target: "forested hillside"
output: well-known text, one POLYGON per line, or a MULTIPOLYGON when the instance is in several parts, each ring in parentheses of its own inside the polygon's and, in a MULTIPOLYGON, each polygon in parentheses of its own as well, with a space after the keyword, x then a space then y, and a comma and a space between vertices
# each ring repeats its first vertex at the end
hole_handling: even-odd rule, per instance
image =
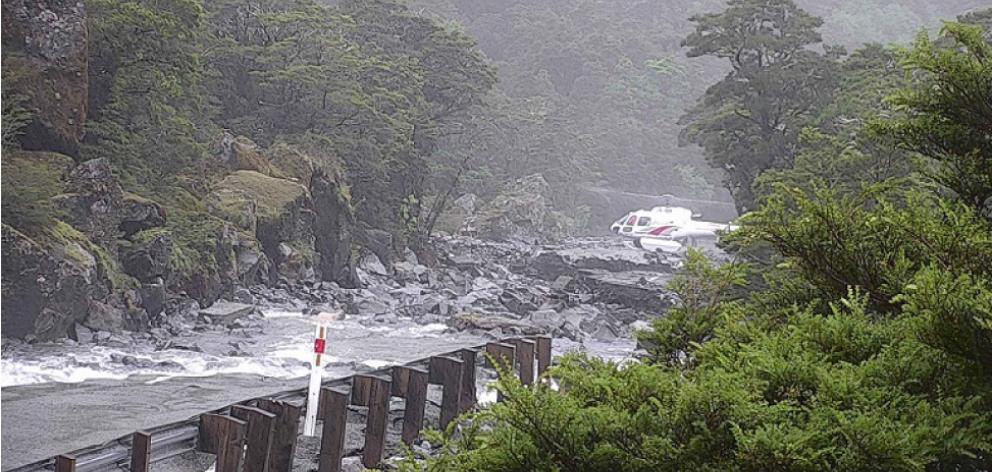
POLYGON ((422 252, 436 207, 424 204, 449 188, 446 169, 459 166, 458 158, 438 151, 442 138, 471 125, 472 112, 496 81, 495 70, 462 31, 410 13, 402 3, 391 1, 346 1, 330 7, 312 1, 204 2, 197 0, 93 0, 85 2, 4 2, 3 119, 4 308, 19 315, 3 317, 6 335, 66 336, 78 321, 111 329, 148 327, 173 295, 192 296, 204 306, 246 284, 325 280, 356 287, 354 252, 359 245, 377 251, 384 258, 409 246, 422 252))

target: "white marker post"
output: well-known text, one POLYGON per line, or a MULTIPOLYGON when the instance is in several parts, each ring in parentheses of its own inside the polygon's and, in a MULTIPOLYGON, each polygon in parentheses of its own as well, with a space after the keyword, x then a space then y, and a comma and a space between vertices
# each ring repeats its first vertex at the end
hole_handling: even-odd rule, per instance
POLYGON ((304 429, 304 436, 311 437, 315 436, 317 414, 320 392, 322 368, 321 367, 321 359, 326 347, 326 327, 322 324, 317 324, 316 329, 314 345, 314 360, 312 363, 309 386, 304 429))

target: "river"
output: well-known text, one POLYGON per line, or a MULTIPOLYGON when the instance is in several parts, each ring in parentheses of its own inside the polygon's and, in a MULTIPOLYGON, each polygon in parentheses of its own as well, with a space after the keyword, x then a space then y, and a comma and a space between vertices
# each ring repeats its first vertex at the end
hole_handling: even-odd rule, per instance
MULTIPOLYGON (((177 346, 199 346, 204 352, 174 348, 157 350, 151 345, 112 342, 97 346, 59 343, 22 344, 5 349, 2 360, 2 419, 2 470, 8 469, 95 444, 100 444, 140 429, 184 419, 241 400, 305 386, 314 329, 312 319, 294 308, 265 310, 254 331, 192 332, 176 340, 177 346)), ((357 371, 397 364, 489 341, 481 336, 448 330, 442 323, 419 324, 412 320, 400 318, 391 323, 378 323, 371 317, 355 316, 330 324, 327 351, 330 357, 324 372, 325 378, 343 377, 357 371)), ((556 354, 579 349, 619 361, 629 355, 634 346, 630 340, 578 343, 556 338, 554 348, 556 354)))

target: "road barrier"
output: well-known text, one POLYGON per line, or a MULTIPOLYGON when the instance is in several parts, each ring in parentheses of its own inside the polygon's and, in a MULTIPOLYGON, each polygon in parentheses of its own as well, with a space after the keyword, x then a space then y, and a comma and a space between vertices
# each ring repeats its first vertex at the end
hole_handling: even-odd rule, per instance
MULTIPOLYGON (((504 340, 442 354, 399 365, 328 381, 321 385, 316 418, 323 423, 320 429, 319 472, 336 472, 340 470, 345 451, 348 405, 367 407, 362 464, 370 468, 380 465, 385 452, 391 396, 405 400, 401 441, 409 446, 423 430, 429 384, 440 385, 442 390, 439 426, 445 427, 459 414, 476 408, 476 363, 480 349, 507 371, 515 370, 524 384, 531 385, 535 380, 534 362, 537 358, 536 376, 540 377, 551 364, 551 337, 541 336, 504 340)), ((54 471, 59 472, 95 472, 129 470, 133 472, 147 472, 152 464, 192 451, 216 455, 216 472, 285 472, 292 470, 297 439, 301 434, 301 419, 305 419, 308 389, 302 388, 251 399, 198 415, 187 420, 138 431, 129 436, 13 469, 10 472, 54 471)))

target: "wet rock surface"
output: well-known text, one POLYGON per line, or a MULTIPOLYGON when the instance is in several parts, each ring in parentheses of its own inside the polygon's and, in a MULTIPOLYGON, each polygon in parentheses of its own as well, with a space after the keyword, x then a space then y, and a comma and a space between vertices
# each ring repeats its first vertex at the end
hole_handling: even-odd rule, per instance
POLYGON ((440 264, 431 268, 405 258, 387 266, 373 252, 362 255, 356 271, 364 286, 351 290, 329 282, 252 288, 252 294, 260 303, 272 305, 294 303, 304 310, 339 310, 345 314, 370 317, 370 322, 387 326, 407 317, 423 324, 443 323, 453 331, 464 331, 494 339, 514 335, 548 334, 577 341, 630 335, 632 322, 660 315, 670 305, 670 296, 664 287, 678 263, 607 239, 569 240, 558 246, 535 246, 517 242, 494 242, 459 236, 436 239, 440 264))
MULTIPOLYGON (((491 242, 463 236, 448 236, 435 239, 439 263, 432 268, 418 263, 415 256, 397 258, 388 267, 373 253, 365 252, 354 271, 363 285, 352 289, 332 281, 309 279, 293 282, 283 279, 273 284, 240 287, 228 298, 203 307, 194 297, 166 292, 152 254, 163 252, 154 240, 145 249, 133 250, 147 282, 117 298, 101 296, 81 304, 78 316, 43 322, 65 324, 56 331, 67 332, 77 342, 101 343, 108 339, 101 333, 114 333, 123 345, 151 340, 159 347, 203 351, 203 346, 184 344, 183 337, 196 333, 215 332, 222 336, 236 331, 249 339, 261 332, 260 309, 278 309, 307 316, 354 317, 366 326, 387 328, 403 323, 445 326, 446 330, 494 339, 518 335, 546 334, 578 342, 605 341, 632 336, 633 323, 662 315, 672 301, 665 287, 677 263, 604 239, 575 239, 556 246, 538 246, 515 242, 491 242), (147 332, 132 332, 143 325, 151 329, 147 332)), ((80 290, 81 298, 90 292, 80 290)), ((221 353, 233 351, 224 347, 221 353)))

